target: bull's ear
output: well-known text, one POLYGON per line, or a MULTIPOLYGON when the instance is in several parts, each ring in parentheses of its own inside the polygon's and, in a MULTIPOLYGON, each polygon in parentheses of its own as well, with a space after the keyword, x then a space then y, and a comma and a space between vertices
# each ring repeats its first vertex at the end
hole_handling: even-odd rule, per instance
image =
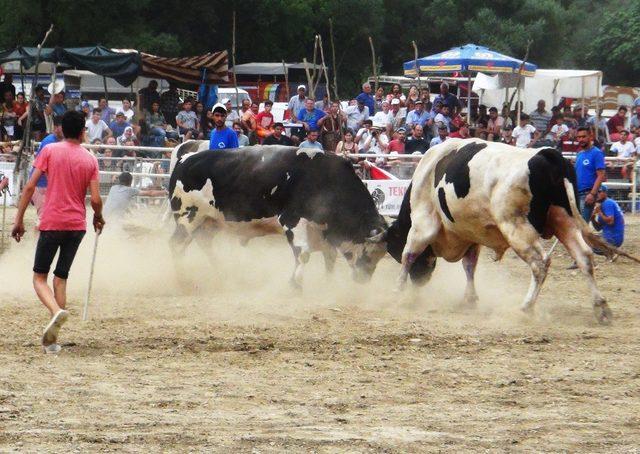
POLYGON ((386 241, 387 235, 387 230, 385 229, 379 232, 375 230, 371 232, 369 237, 366 238, 366 242, 371 243, 378 243, 386 241))

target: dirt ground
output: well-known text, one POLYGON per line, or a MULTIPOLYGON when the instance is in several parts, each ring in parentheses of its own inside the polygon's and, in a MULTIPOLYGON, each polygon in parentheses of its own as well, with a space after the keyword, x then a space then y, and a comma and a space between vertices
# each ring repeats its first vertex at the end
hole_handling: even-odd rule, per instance
MULTIPOLYGON (((385 258, 369 285, 353 284, 343 260, 332 277, 325 277, 321 256, 311 257, 302 296, 287 287, 293 260, 283 237, 256 239, 243 249, 233 237, 217 237, 210 257, 192 246, 187 258, 192 285, 186 288, 176 283, 164 230, 140 238, 109 226, 100 240, 89 322, 80 321, 94 234, 87 234, 70 278, 70 319, 61 333, 62 353, 44 356, 38 342, 48 314, 37 302, 30 285, 34 235, 5 251, 0 258, 0 452, 175 452, 422 452, 426 451, 607 452, 638 452, 640 441, 639 267, 624 259, 612 264, 598 258, 598 282, 616 317, 612 326, 599 326, 592 314, 587 286, 579 274, 565 269, 570 260, 561 247, 557 249, 535 316, 527 317, 518 310, 530 279, 526 267, 510 252, 497 264, 484 254, 476 276, 481 301, 476 311, 459 309, 465 281, 460 264, 439 263, 433 279, 426 287, 395 296, 391 291, 399 265, 385 258)), ((628 218, 627 250, 640 255, 640 219, 628 218)))

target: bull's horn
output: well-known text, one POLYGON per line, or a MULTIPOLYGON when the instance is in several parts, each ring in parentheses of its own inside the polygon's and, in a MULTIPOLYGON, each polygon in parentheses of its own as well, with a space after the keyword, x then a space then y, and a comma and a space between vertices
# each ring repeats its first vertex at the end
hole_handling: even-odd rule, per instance
POLYGON ((371 236, 366 238, 366 241, 370 243, 379 243, 385 241, 386 241, 387 231, 386 229, 379 231, 375 230, 370 233, 371 236))

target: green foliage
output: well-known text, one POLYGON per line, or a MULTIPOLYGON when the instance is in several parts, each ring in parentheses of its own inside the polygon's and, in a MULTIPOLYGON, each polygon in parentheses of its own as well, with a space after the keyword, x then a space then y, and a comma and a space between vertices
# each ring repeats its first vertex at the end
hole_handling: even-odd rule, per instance
POLYGON ((331 66, 331 55, 328 19, 333 18, 336 49, 336 64, 341 92, 346 95, 355 93, 364 75, 371 73, 371 58, 368 37, 372 36, 383 74, 402 74, 402 62, 413 59, 412 39, 416 41, 421 56, 466 43, 478 43, 520 58, 524 56, 528 41, 532 40, 529 59, 543 67, 578 67, 603 69, 607 82, 639 85, 635 75, 640 71, 640 3, 636 0, 477 0, 473 2, 458 0, 243 0, 109 0, 0 0, 0 11, 11 13, 0 15, 0 48, 37 44, 52 21, 55 29, 47 45, 75 46, 101 44, 112 47, 136 48, 147 52, 169 56, 193 55, 220 49, 231 50, 232 32, 232 11, 237 10, 237 59, 239 63, 254 61, 302 61, 303 56, 312 61, 314 36, 322 35, 327 63, 331 66))

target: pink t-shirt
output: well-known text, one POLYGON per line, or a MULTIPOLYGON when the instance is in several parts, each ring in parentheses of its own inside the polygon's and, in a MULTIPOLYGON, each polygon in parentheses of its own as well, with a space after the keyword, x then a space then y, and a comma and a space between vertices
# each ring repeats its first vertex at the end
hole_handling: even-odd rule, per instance
POLYGON ((81 146, 65 140, 61 142, 50 144, 41 151, 32 165, 46 174, 48 179, 48 188, 39 227, 40 231, 61 230, 82 231, 86 230, 86 219, 85 198, 90 182, 99 178, 97 159, 81 146))

